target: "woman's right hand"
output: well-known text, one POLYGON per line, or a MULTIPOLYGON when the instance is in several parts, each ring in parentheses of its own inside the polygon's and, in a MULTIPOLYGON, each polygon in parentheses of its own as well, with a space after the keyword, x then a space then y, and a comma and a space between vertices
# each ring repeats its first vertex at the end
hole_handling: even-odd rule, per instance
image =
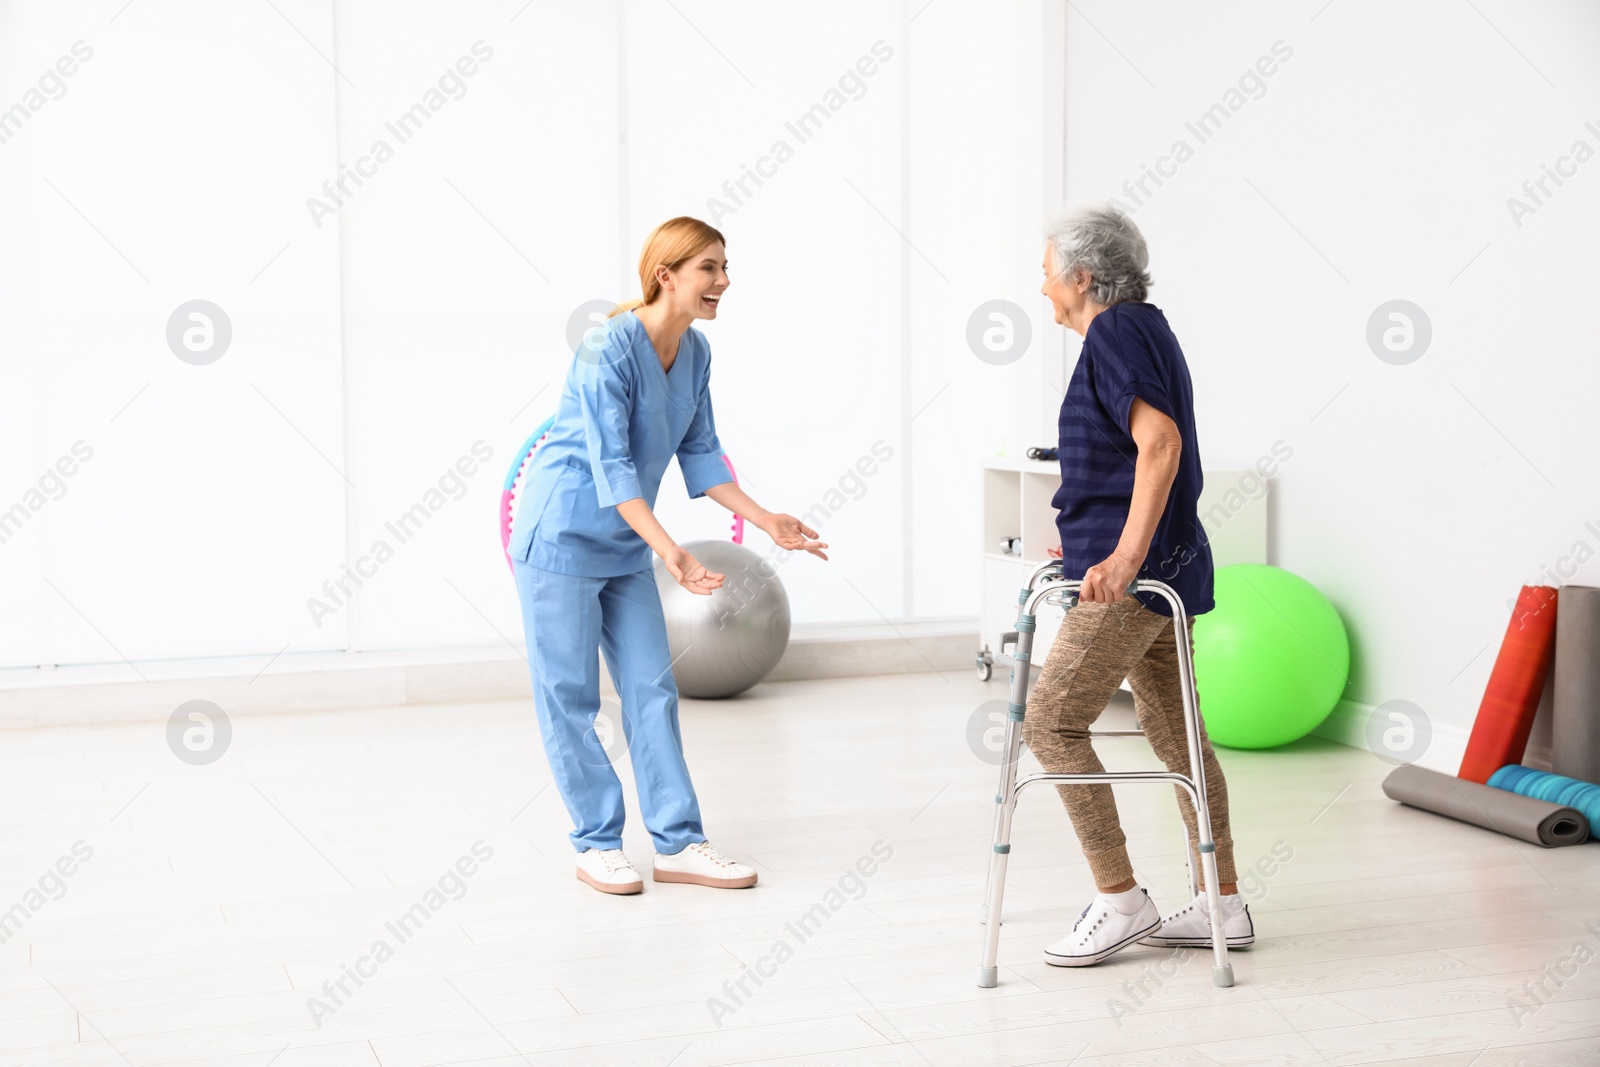
POLYGON ((680 545, 673 544, 662 556, 667 569, 674 579, 689 592, 699 595, 709 595, 722 585, 725 575, 718 573, 710 572, 680 545))

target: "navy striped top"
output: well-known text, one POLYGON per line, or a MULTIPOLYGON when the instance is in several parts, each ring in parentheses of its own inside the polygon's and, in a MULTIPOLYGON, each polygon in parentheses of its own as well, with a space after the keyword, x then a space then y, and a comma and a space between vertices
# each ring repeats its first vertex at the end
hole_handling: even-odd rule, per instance
MULTIPOLYGON (((1115 550, 1128 517, 1132 498, 1137 448, 1129 432, 1129 412, 1136 396, 1174 420, 1183 439, 1178 471, 1138 578, 1163 581, 1177 592, 1191 617, 1213 610, 1213 564, 1208 539, 1198 517, 1198 500, 1202 485, 1201 461, 1194 421, 1192 384, 1184 355, 1162 311, 1151 303, 1126 301, 1108 307, 1091 321, 1061 407, 1058 426, 1062 484, 1053 499, 1062 544, 1064 577, 1078 579, 1115 550)), ((1139 593, 1135 596, 1150 610, 1171 617, 1166 600, 1156 593, 1139 593)))

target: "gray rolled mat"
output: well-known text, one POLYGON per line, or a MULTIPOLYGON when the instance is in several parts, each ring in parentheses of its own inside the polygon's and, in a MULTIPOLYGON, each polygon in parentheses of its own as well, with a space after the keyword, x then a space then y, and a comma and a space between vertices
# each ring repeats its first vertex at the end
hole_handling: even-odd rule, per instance
POLYGON ((1498 832, 1511 837, 1546 847, 1581 844, 1589 837, 1587 817, 1575 809, 1535 799, 1412 765, 1402 765, 1392 771, 1381 786, 1387 796, 1402 803, 1498 832))
POLYGON ((1555 774, 1600 784, 1600 588, 1565 584, 1559 591, 1552 704, 1552 770, 1555 774))

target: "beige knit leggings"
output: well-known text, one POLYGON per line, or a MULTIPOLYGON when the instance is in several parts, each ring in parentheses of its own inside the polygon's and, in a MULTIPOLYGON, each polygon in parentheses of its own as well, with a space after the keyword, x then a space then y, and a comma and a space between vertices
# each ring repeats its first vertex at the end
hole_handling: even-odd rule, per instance
MULTIPOLYGON (((1027 700, 1023 739, 1047 773, 1079 773, 1104 771, 1088 736, 1088 728, 1098 719, 1125 677, 1131 684, 1139 726, 1169 771, 1191 773, 1172 618, 1151 611, 1130 594, 1114 603, 1082 602, 1068 611, 1027 700)), ((1098 887, 1110 887, 1134 876, 1110 784, 1056 785, 1098 887)), ((1219 884, 1236 882, 1226 783, 1202 722, 1201 746, 1219 884)), ((1182 787, 1173 785, 1192 849, 1198 845, 1195 807, 1182 787)), ((1192 652, 1193 617, 1189 619, 1192 652)))

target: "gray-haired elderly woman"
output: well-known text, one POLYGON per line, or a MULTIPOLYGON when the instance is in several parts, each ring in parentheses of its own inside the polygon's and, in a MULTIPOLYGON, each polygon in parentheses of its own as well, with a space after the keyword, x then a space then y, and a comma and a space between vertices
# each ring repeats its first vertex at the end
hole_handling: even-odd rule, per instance
MULTIPOLYGON (((1146 241, 1129 217, 1109 205, 1074 209, 1048 231, 1041 291, 1053 304, 1055 320, 1083 336, 1082 349, 1059 413, 1059 451, 1062 485, 1055 497, 1066 578, 1082 578, 1079 606, 1068 612, 1027 701, 1024 739, 1047 773, 1103 772, 1087 733, 1125 677, 1131 685, 1140 727, 1169 770, 1190 771, 1171 610, 1159 594, 1126 592, 1135 577, 1164 581, 1180 595, 1190 619, 1213 608, 1213 565, 1196 507, 1202 482, 1190 375, 1181 349, 1161 309, 1145 301, 1150 282, 1146 241)), ((1210 946, 1211 925, 1204 893, 1165 919, 1134 878, 1110 785, 1057 785, 1099 890, 1066 937, 1045 947, 1045 962, 1068 967, 1095 964, 1135 941, 1165 947, 1210 946)), ((1237 890, 1225 779, 1203 730, 1201 743, 1227 943, 1235 948, 1254 942, 1253 922, 1237 890)), ((1198 841, 1195 809, 1186 793, 1174 786, 1193 848, 1198 841)))

